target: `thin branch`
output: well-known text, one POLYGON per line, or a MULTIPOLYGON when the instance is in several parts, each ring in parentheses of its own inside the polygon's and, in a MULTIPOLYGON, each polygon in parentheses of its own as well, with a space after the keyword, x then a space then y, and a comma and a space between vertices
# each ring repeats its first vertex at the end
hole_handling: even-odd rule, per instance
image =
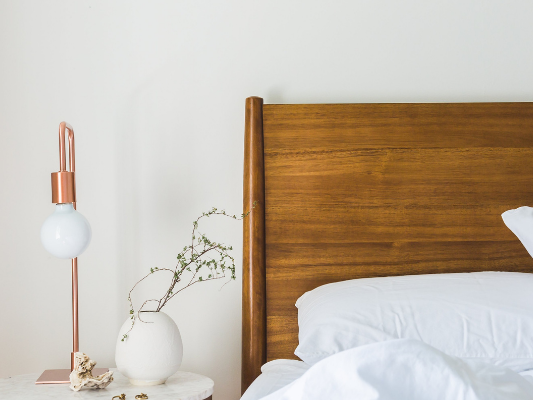
MULTIPOLYGON (((230 280, 223 285, 224 286, 230 281, 235 279, 235 259, 227 252, 233 248, 220 243, 210 241, 205 235, 198 231, 198 226, 201 219, 205 217, 209 217, 213 215, 222 215, 237 220, 242 220, 248 216, 252 210, 239 216, 226 214, 225 210, 219 211, 214 207, 210 211, 202 213, 193 223, 193 228, 191 234, 191 245, 184 247, 177 257, 178 261, 174 269, 162 268, 151 269, 149 273, 136 282, 128 294, 128 299, 130 306, 130 313, 132 321, 132 325, 129 331, 123 336, 122 340, 125 340, 135 324, 135 314, 131 297, 133 290, 143 281, 155 272, 164 271, 172 272, 173 276, 170 283, 169 287, 160 299, 154 299, 146 300, 141 306, 137 312, 137 318, 142 322, 146 322, 141 319, 140 314, 146 303, 154 301, 158 303, 155 312, 159 311, 177 294, 187 288, 199 282, 221 279, 225 277, 228 269, 231 273, 230 280), (174 292, 176 285, 182 281, 182 276, 187 271, 192 272, 192 277, 186 285, 174 292), (197 277, 199 273, 205 267, 210 272, 208 277, 204 280, 202 276, 197 277), (219 255, 220 259, 206 257, 207 254, 214 250, 219 255), (231 265, 226 266, 227 259, 231 260, 231 265), (197 250, 196 246, 201 246, 201 250, 197 250), (185 257, 187 253, 191 254, 189 258, 185 257), (190 270, 194 264, 194 271, 190 270)), ((257 202, 254 202, 252 208, 255 208, 257 202)))
POLYGON ((199 282, 204 282, 212 280, 215 280, 224 278, 224 276, 220 276, 220 277, 209 278, 204 280, 197 280, 187 285, 180 289, 169 298, 170 299, 183 290, 199 282))
POLYGON ((146 300, 139 309, 137 313, 137 316, 140 321, 144 323, 152 323, 154 322, 144 321, 142 320, 140 316, 140 312, 141 313, 143 308, 148 302, 155 301, 157 302, 159 300, 155 299, 149 299, 151 300, 146 300))

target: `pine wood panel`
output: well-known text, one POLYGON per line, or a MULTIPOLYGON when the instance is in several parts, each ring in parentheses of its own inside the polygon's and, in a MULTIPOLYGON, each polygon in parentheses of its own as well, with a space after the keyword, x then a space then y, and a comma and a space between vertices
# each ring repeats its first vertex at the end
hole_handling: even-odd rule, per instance
POLYGON ((411 274, 500 270, 533 272, 533 261, 499 217, 503 211, 523 205, 531 205, 533 196, 533 107, 531 103, 476 103, 470 104, 355 104, 333 105, 263 105, 263 114, 266 254, 266 313, 267 359, 293 358, 298 335, 296 300, 304 292, 326 283, 355 278, 411 274))

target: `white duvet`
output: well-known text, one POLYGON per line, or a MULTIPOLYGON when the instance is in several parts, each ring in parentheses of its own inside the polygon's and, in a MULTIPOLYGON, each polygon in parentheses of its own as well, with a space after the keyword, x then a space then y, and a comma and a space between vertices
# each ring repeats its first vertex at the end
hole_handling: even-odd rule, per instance
POLYGON ((533 400, 533 378, 526 378, 508 369, 491 365, 478 361, 464 361, 447 355, 428 345, 416 340, 401 339, 372 344, 344 351, 328 357, 312 366, 300 377, 286 386, 263 398, 263 400, 349 400, 505 400, 533 400))

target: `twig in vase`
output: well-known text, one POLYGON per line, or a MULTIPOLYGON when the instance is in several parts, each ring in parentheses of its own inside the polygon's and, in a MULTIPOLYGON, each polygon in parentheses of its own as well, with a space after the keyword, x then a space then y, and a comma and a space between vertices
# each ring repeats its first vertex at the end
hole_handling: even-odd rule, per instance
MULTIPOLYGON (((145 305, 150 302, 157 302, 155 312, 159 312, 173 297, 185 289, 199 282, 203 282, 225 278, 230 272, 230 279, 223 286, 236 278, 235 273, 235 260, 228 252, 234 249, 221 243, 211 241, 206 235, 199 232, 198 227, 201 219, 215 215, 222 215, 237 220, 242 220, 250 214, 251 210, 239 216, 227 214, 224 210, 219 211, 216 207, 202 214, 193 223, 190 246, 185 246, 177 256, 178 262, 174 269, 155 267, 137 282, 128 293, 129 311, 132 324, 129 330, 123 336, 121 340, 124 341, 135 325, 136 316, 142 322, 148 322, 141 319, 140 313, 145 305), (160 299, 151 299, 144 302, 135 314, 131 295, 137 285, 153 274, 162 271, 172 272, 172 278, 169 287, 160 299), (183 279, 185 273, 190 273, 191 277, 181 289, 177 286, 183 279)), ((252 209, 255 208, 257 202, 253 202, 252 209)))

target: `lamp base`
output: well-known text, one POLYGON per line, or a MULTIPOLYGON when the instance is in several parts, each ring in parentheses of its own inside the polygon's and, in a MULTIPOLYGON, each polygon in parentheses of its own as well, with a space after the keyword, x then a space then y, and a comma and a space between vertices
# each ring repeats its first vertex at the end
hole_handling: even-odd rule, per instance
MULTIPOLYGON (((51 370, 45 370, 37 380, 35 383, 38 384, 66 384, 71 382, 69 376, 72 370, 68 369, 53 369, 51 370)), ((97 376, 105 373, 110 370, 106 368, 94 368, 92 371, 93 376, 97 376)))

